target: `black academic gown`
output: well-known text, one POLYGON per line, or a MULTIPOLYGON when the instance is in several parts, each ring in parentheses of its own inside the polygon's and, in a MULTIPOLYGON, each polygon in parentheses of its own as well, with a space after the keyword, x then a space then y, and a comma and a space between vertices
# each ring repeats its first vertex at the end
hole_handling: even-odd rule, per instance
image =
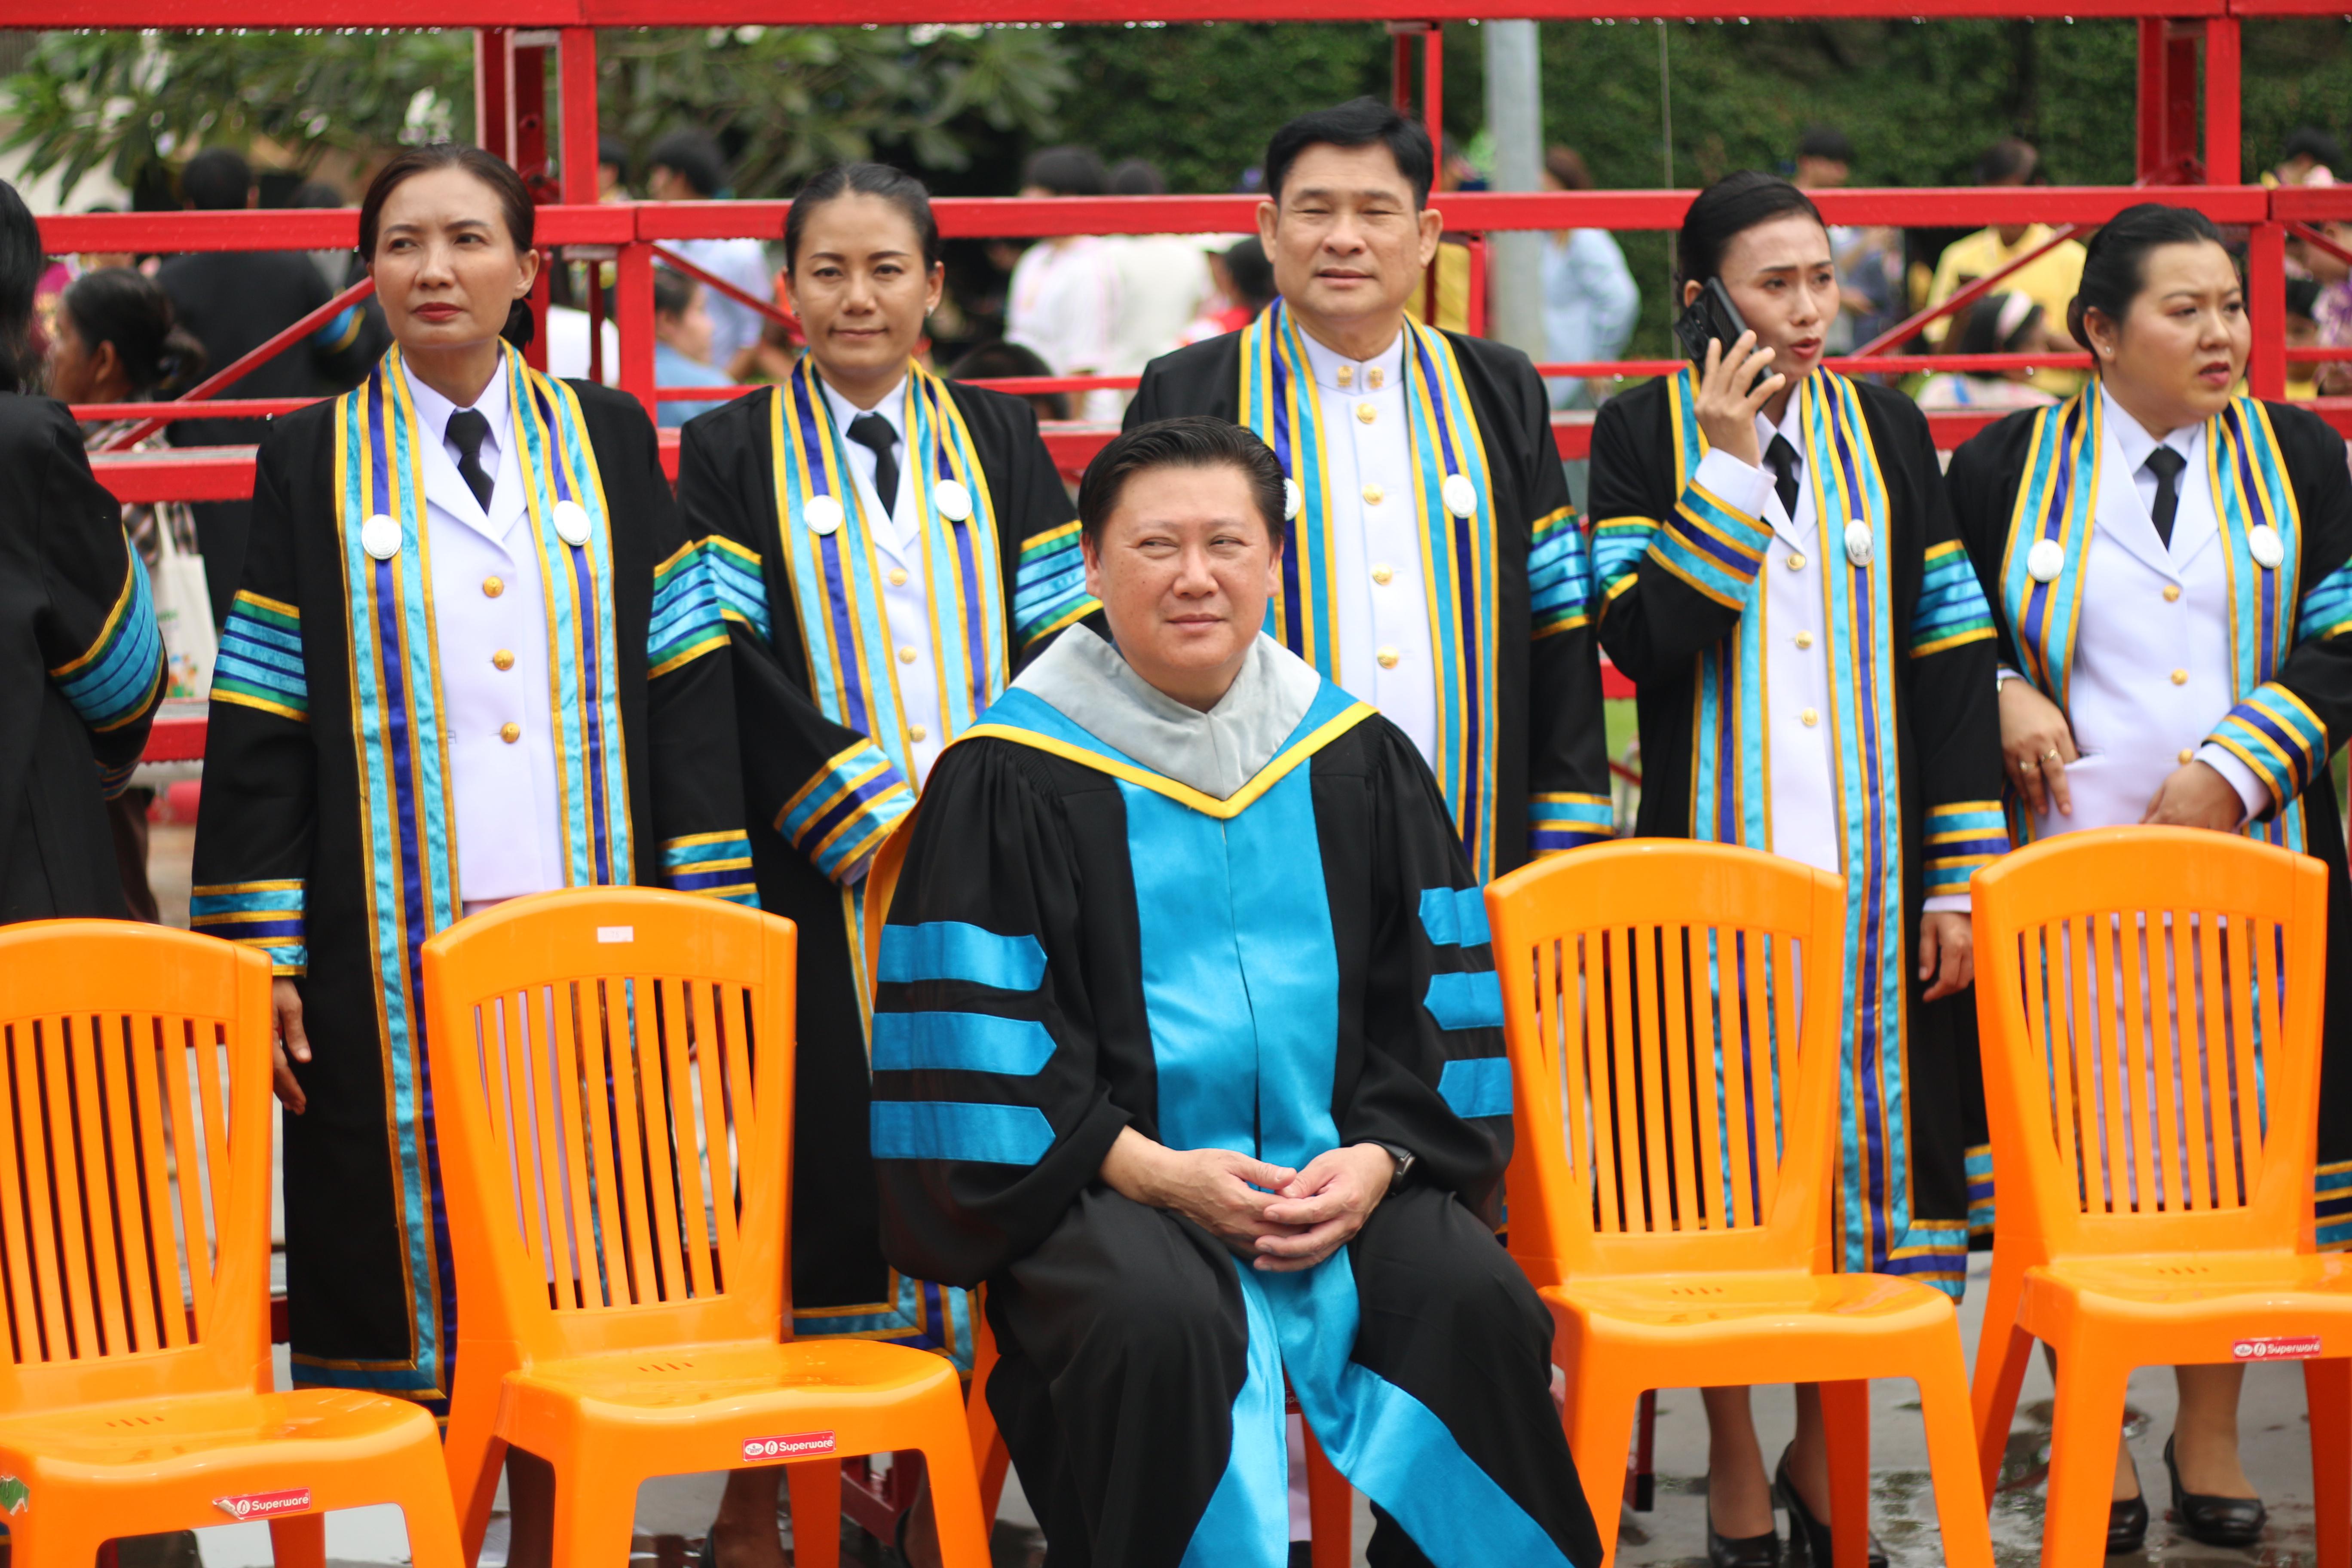
POLYGON ((123 537, 121 507, 91 474, 79 429, 63 405, 46 399, 0 394, 0 923, 52 918, 126 916, 105 801, 127 784, 163 692, 163 651, 143 567, 123 537))
POLYGON ((1280 1426, 1286 1376, 1327 1454, 1382 1511, 1373 1563, 1597 1563, 1598 1544, 1549 1397, 1549 1316, 1492 1232, 1510 1139, 1510 1088, 1482 900, 1427 767, 1401 731, 1327 682, 1281 752, 1226 804, 1121 762, 1045 702, 1017 688, 941 760, 922 799, 887 911, 877 1000, 874 1124, 887 1254, 900 1269, 962 1285, 984 1281, 1002 1357, 987 1392, 1059 1564, 1165 1568, 1191 1560, 1276 1568, 1288 1546, 1280 1426), (1097 1175, 1110 1144, 1127 1126, 1176 1148, 1225 1147, 1295 1167, 1328 1148, 1374 1141, 1412 1152, 1417 1163, 1347 1248, 1305 1274, 1256 1272, 1192 1222, 1117 1195, 1097 1175))
MULTIPOLYGON (((2326 865, 2328 882, 2328 948, 2318 1145, 2317 1232, 2323 1248, 2352 1247, 2352 881, 2347 880, 2346 842, 2333 770, 2322 764, 2295 799, 2304 816, 2305 850, 2326 865)), ((2343 437, 2308 410, 2284 403, 2264 403, 2301 522, 2298 581, 2290 618, 2299 623, 2315 598, 2340 596, 2352 587, 2352 492, 2343 437)), ((1999 626, 2002 661, 2023 669, 2000 581, 2038 411, 2025 410, 2002 419, 1963 444, 1954 455, 1948 476, 1957 521, 1999 626)), ((2352 736, 2352 635, 2338 629, 2328 635, 2298 638, 2273 678, 2318 717, 2326 728, 2325 756, 2334 757, 2352 736)), ((1991 1174, 1989 1150, 1980 1160, 1985 1226, 1990 1230, 1991 1174)), ((1975 1143, 1985 1142, 1981 1098, 1971 1106, 1975 1143)), ((2275 808, 2252 826, 2258 835, 2280 816, 2275 808)))
MULTIPOLYGON (((1965 1088, 1975 1068, 1973 995, 1966 991, 1928 1005, 1911 956, 1929 886, 1963 892, 1970 864, 2006 847, 1996 823, 2000 781, 1993 641, 1958 546, 1928 426, 1910 400, 1872 383, 1851 383, 1885 488, 1886 519, 1874 552, 1889 581, 1892 704, 1901 858, 1899 921, 1887 921, 1889 944, 1864 960, 1874 976, 1899 968, 1904 1011, 1849 1027, 1843 1115, 1848 1145, 1863 1152, 1841 1167, 1842 1268, 1903 1273, 1958 1295, 1965 1281, 1967 1233, 1965 1088), (1985 828, 1990 837, 1955 844, 1948 834, 1985 828), (1902 1112, 1900 1147, 1886 1117, 1890 1109, 1902 1112)), ((1704 746, 1733 774, 1762 747, 1761 736, 1738 734, 1725 700, 1718 731, 1698 722, 1713 659, 1737 646, 1743 616, 1760 595, 1759 570, 1780 570, 1783 550, 1759 521, 1733 525, 1759 553, 1743 575, 1689 565, 1677 516, 1693 500, 1679 489, 1674 377, 1645 383, 1603 404, 1594 426, 1591 474, 1597 615, 1602 647, 1635 685, 1643 777, 1637 835, 1744 840, 1715 821, 1720 802, 1699 799, 1704 746)), ((1816 552, 1843 566, 1843 518, 1821 523, 1816 552)))
MULTIPOLYGON (((1591 626, 1580 614, 1538 636, 1528 575, 1538 524, 1566 517, 1573 529, 1572 505, 1553 434, 1547 392, 1524 353, 1499 342, 1447 331, 1484 443, 1494 494, 1496 620, 1485 639, 1495 664, 1498 705, 1495 754, 1483 772, 1495 850, 1487 876, 1501 876, 1538 855, 1595 837, 1605 838, 1611 793, 1597 654, 1591 626), (1572 796, 1590 832, 1566 828, 1536 803, 1572 796)), ((1234 332, 1182 348, 1150 363, 1125 417, 1125 428, 1179 415, 1206 415, 1239 422, 1243 332, 1234 332)))
MULTIPOLYGON (((877 1245, 879 1220, 865 1121, 869 1094, 866 1026, 843 888, 780 831, 787 808, 846 751, 872 739, 825 713, 814 695, 810 655, 787 569, 771 436, 777 392, 765 389, 712 410, 683 427, 677 497, 690 535, 736 546, 712 562, 749 588, 754 574, 767 610, 764 630, 747 616, 731 616, 736 700, 752 850, 762 908, 794 921, 800 932, 793 1238, 793 1300, 798 1333, 852 1332, 927 1344, 956 1342, 934 1289, 894 1277, 877 1245)), ((998 619, 1013 664, 1046 645, 1048 633, 1024 649, 1011 630, 1013 567, 1026 540, 1076 528, 1073 508, 1025 400, 948 381, 979 457, 995 513, 1001 580, 984 585, 985 613, 998 619)))
MULTIPOLYGON (((430 1073, 423 1045, 421 971, 385 972, 376 956, 383 920, 411 955, 442 921, 378 911, 372 887, 401 889, 411 910, 428 900, 432 866, 374 851, 362 791, 393 787, 362 747, 347 571, 355 560, 336 489, 340 399, 275 420, 258 452, 251 543, 215 680, 194 868, 196 925, 268 947, 278 975, 298 977, 313 1059, 294 1068, 309 1109, 283 1119, 288 1295, 295 1379, 301 1384, 368 1388, 446 1409, 457 1340, 455 1292, 430 1117, 430 1073), (416 1026, 403 1035, 386 1026, 383 999, 403 987, 416 1026), (266 929, 248 922, 261 912, 279 917, 266 929)), ((742 879, 743 846, 730 671, 714 607, 704 616, 701 652, 683 658, 667 637, 661 675, 651 676, 657 566, 685 563, 687 584, 699 584, 645 410, 626 395, 586 382, 572 382, 605 495, 611 568, 609 637, 625 774, 625 804, 632 855, 604 872, 609 881, 704 890, 742 879), (693 869, 713 854, 732 858, 732 874, 693 869)), ((560 760, 575 781, 588 770, 557 726, 560 760)), ((364 625, 357 647, 374 669, 382 645, 364 625)), ((676 580, 658 601, 677 606, 676 580)))

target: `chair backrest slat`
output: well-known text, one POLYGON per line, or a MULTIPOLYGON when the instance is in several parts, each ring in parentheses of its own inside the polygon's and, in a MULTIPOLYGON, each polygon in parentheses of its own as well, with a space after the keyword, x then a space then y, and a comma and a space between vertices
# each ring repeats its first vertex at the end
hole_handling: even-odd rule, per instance
POLYGON ((2180 1247, 2198 1250, 2310 1243, 2319 998, 2325 977, 2325 875, 2317 861, 2234 837, 2170 828, 2125 828, 2068 835, 2004 858, 1976 879, 1979 1011, 2004 1240, 2031 1261, 2076 1252, 2180 1247))
POLYGON ((1540 1284, 1560 1276, 1673 1268, 1807 1268, 1819 1257, 1837 1059, 1834 1027, 1843 922, 1838 879, 1748 850, 1679 841, 1652 840, 1586 849, 1538 863, 1496 883, 1486 894, 1513 1061, 1519 1142, 1511 1173, 1512 1249, 1540 1284))
POLYGON ((782 1332, 793 975, 790 924, 724 903, 646 889, 593 889, 533 896, 471 918, 425 943, 425 968, 444 1157, 451 1168, 452 1242, 469 1309, 462 1332, 521 1344, 530 1357, 782 1332))

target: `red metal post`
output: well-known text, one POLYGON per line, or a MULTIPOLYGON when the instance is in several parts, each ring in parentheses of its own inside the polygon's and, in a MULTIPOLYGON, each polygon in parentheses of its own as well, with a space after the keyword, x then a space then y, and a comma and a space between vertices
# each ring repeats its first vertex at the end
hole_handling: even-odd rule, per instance
POLYGON ((618 258, 614 315, 620 341, 620 388, 641 402, 650 417, 656 405, 655 341, 652 244, 640 240, 623 245, 618 258))
MULTIPOLYGON (((2186 166, 2198 161, 2198 42, 2206 36, 2202 23, 2144 17, 2139 24, 2137 132, 2138 178, 2144 182, 2181 179, 2186 166)), ((2236 91, 2233 73, 2230 91, 2236 91)))
POLYGON ((2137 25, 2137 174, 2145 180, 2165 167, 2164 106, 2166 79, 2164 68, 2166 22, 2160 18, 2141 18, 2137 25))
POLYGON ((477 29, 476 50, 477 138, 478 144, 500 158, 512 162, 514 141, 512 132, 512 28, 484 27, 477 29))
POLYGON ((1442 165, 1444 152, 1443 107, 1443 43, 1442 24, 1432 22, 1423 36, 1422 117, 1431 138, 1433 147, 1442 165))
POLYGON ((2273 401, 2285 396, 2286 373, 2285 350, 2284 225, 2274 220, 2257 224, 2251 229, 2247 267, 2252 337, 2248 372, 2249 388, 2254 396, 2273 401))
POLYGON ((537 198, 542 201, 548 166, 547 140, 545 47, 535 44, 526 46, 518 42, 512 52, 512 93, 514 142, 509 159, 537 198))
POLYGON ((2239 18, 2233 15, 2205 19, 2204 88, 2204 157, 2206 183, 2234 185, 2241 179, 2241 41, 2239 18))
POLYGON ((1410 110, 1412 103, 1411 36, 1406 25, 1391 24, 1392 48, 1392 96, 1394 106, 1402 112, 1410 110))
POLYGON ((562 198, 566 205, 594 205, 598 200, 598 140, 597 69, 594 29, 572 26, 562 31, 560 48, 562 135, 562 198))

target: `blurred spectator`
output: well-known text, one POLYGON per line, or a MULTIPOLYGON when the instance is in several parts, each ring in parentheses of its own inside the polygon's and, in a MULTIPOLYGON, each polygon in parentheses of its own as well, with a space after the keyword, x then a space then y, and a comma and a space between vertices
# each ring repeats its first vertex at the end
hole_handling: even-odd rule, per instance
POLYGON ((598 140, 598 202, 603 203, 625 203, 631 199, 628 187, 630 161, 626 144, 620 137, 602 134, 598 140))
MULTIPOLYGON (((2288 348, 2319 347, 2322 339, 2315 310, 2321 288, 2318 280, 2309 278, 2292 278, 2285 282, 2285 343, 2288 348)), ((2318 395, 2316 363, 2289 362, 2287 368, 2286 396, 2291 400, 2309 399, 2318 395)))
MULTIPOLYGON (((2316 345, 2334 348, 2352 347, 2352 263, 2315 246, 2298 243, 2296 247, 2315 288, 2309 312, 2315 327, 2316 345)), ((2313 369, 2317 392, 2331 396, 2352 392, 2352 365, 2323 363, 2313 369)), ((2352 224, 2320 223, 2311 226, 2338 247, 2352 246, 2352 224)))
MULTIPOLYGON (((709 292, 703 284, 666 268, 656 268, 654 275, 654 308, 656 338, 655 377, 657 388, 732 386, 733 379, 709 363, 715 324, 706 303, 709 292)), ((656 405, 656 425, 674 428, 719 405, 710 400, 664 401, 656 405)))
POLYGON ((1257 237, 1249 235, 1221 252, 1211 252, 1208 258, 1217 293, 1183 335, 1186 342, 1198 342, 1244 329, 1272 302, 1276 294, 1272 267, 1257 237))
MULTIPOLYGON (((2018 353, 2073 351, 2072 342, 2053 340, 2047 331, 2044 308, 2021 291, 1994 292, 1976 301, 1968 312, 1956 352, 1969 354, 2018 353)), ((2048 404, 2057 400, 2033 382, 2052 373, 2020 369, 1990 372, 1947 373, 1933 376, 1922 386, 1916 398, 1922 408, 1934 410, 2008 409, 2048 404)))
MULTIPOLYGON (((1000 341, 977 346, 967 353, 944 373, 948 379, 966 382, 1020 377, 1046 377, 1054 374, 1050 367, 1033 351, 1018 344, 1000 341)), ((1037 393, 1024 395, 1039 419, 1066 421, 1071 418, 1069 395, 1059 393, 1037 393)))
POLYGON ((1841 130, 1819 124, 1808 128, 1801 136, 1797 147, 1792 182, 1801 189, 1811 191, 1838 189, 1847 184, 1854 157, 1851 142, 1841 130))
MULTIPOLYGON (((182 325, 202 344, 207 364, 218 372, 328 302, 334 293, 308 252, 220 252, 179 255, 165 261, 157 275, 182 325)), ((228 398, 309 397, 338 394, 358 384, 389 343, 380 311, 371 304, 348 307, 298 342, 256 366, 219 393, 228 398)), ((223 619, 241 578, 251 502, 198 502, 194 509, 215 620, 223 619)), ((241 155, 225 149, 207 149, 192 157, 181 177, 182 200, 191 210, 241 210, 253 205, 255 190, 250 166, 241 155)), ((266 426, 257 419, 179 420, 169 426, 169 439, 178 447, 255 444, 266 426)))
MULTIPOLYGON (((730 194, 727 163, 716 142, 702 132, 689 130, 673 132, 657 142, 647 157, 646 192, 656 201, 700 201, 723 199, 730 194)), ((758 299, 769 297, 772 272, 761 242, 748 237, 670 241, 666 247, 696 266, 758 299)), ((714 326, 709 363, 733 376, 739 358, 748 362, 760 336, 762 317, 748 306, 713 292, 707 305, 714 326)))
MULTIPOLYGON (((1023 253, 1013 272, 1008 301, 1005 340, 1033 349, 1057 375, 1107 374, 1113 362, 1113 332, 1122 309, 1120 269, 1115 244, 1097 236, 1063 236, 1044 238, 1023 253)), ((1089 149, 1064 145, 1033 153, 1024 168, 1021 195, 1025 198, 1103 196, 1108 193, 1108 176, 1098 156, 1089 149)), ((1086 418, 1115 421, 1126 399, 1115 391, 1087 394, 1080 405, 1086 418)))
MULTIPOLYGON (((1127 236, 1114 242, 1121 307, 1112 327, 1109 363, 1112 374, 1138 374, 1147 362, 1181 344, 1185 330, 1210 297, 1213 283, 1198 237, 1164 234, 1127 236)), ((1117 165, 1109 174, 1110 194, 1122 196, 1166 195, 1165 182, 1154 165, 1142 159, 1129 159, 1117 165)))
MULTIPOLYGON (((1990 275, 2049 242, 2052 231, 2046 225, 2038 224, 1999 224, 1958 239, 1946 249, 1937 267, 1927 302, 1938 305, 1969 282, 1990 275)), ((2043 308, 2045 321, 2063 321, 2081 279, 2085 251, 2080 241, 2066 239, 2002 279, 2001 288, 2024 293, 2043 308)), ((2017 187, 2047 183, 2033 146, 2012 137, 1995 143, 1978 160, 1976 183, 1981 187, 2017 187)), ((2047 390, 2063 397, 2083 384, 2078 372, 2049 372, 2039 379, 2047 390)), ((1940 318, 1927 324, 1924 333, 1931 343, 1942 345, 1948 333, 1948 318, 1940 318)))
MULTIPOLYGON (((83 252, 73 258, 73 266, 77 275, 114 268, 136 268, 139 264, 139 258, 131 252, 114 253, 83 252)), ((91 215, 113 215, 121 210, 109 203, 92 205, 87 211, 91 215)))
MULTIPOLYGON (((357 275, 364 271, 364 264, 352 248, 317 248, 308 253, 332 291, 339 291, 357 280, 357 275)), ((306 181, 295 188, 289 203, 289 208, 310 210, 339 209, 350 205, 340 191, 322 181, 306 181)))
MULTIPOLYGON (((1617 243, 1607 230, 1588 227, 1551 233, 1542 249, 1541 268, 1546 357, 1554 362, 1601 362, 1619 358, 1630 338, 1639 313, 1640 292, 1617 243)), ((1593 188, 1592 176, 1580 154, 1570 147, 1553 146, 1545 155, 1542 181, 1547 191, 1582 191, 1593 188)), ((1556 408, 1595 407, 1606 393, 1601 384, 1579 378, 1561 378, 1548 382, 1556 408)))
POLYGON ((2263 183, 2267 185, 2300 185, 2315 183, 2313 176, 2315 171, 2332 175, 2345 170, 2346 161, 2343 149, 2336 136, 2319 127, 2305 126, 2291 132, 2284 142, 2280 163, 2265 175, 2263 183))
POLYGON ((1881 226, 1832 227, 1832 244, 1840 287, 1841 316, 1827 336, 1830 353, 1848 353, 1874 340, 1906 316, 1903 233, 1898 227, 1881 226))

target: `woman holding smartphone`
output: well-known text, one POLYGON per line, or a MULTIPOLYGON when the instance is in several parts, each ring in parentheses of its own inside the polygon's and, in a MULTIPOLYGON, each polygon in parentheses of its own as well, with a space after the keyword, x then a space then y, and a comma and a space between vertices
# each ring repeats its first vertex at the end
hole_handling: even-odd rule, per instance
MULTIPOLYGON (((1842 1004, 1843 1128, 1833 1200, 1840 1269, 1902 1274, 1959 1295, 1968 1251, 1960 1090, 1971 1037, 1968 875, 2004 849, 1991 617, 1954 530, 1926 418, 1902 395, 1820 368, 1839 297, 1828 232, 1805 194, 1778 177, 1741 172, 1703 191, 1686 215, 1678 250, 1700 363, 1611 400, 1595 422, 1591 462, 1596 616, 1603 648, 1635 683, 1645 779, 1637 834, 1734 843, 1800 859, 1843 876, 1854 910, 1842 1004)), ((1799 1389, 1797 1437, 1769 1483, 1744 1387, 1704 1391, 1710 1423, 1709 1553, 1713 1564, 1763 1568, 1780 1560, 1771 1509, 1776 1489, 1819 1563, 1830 1561, 1827 1459, 1818 1390, 1799 1389)))

